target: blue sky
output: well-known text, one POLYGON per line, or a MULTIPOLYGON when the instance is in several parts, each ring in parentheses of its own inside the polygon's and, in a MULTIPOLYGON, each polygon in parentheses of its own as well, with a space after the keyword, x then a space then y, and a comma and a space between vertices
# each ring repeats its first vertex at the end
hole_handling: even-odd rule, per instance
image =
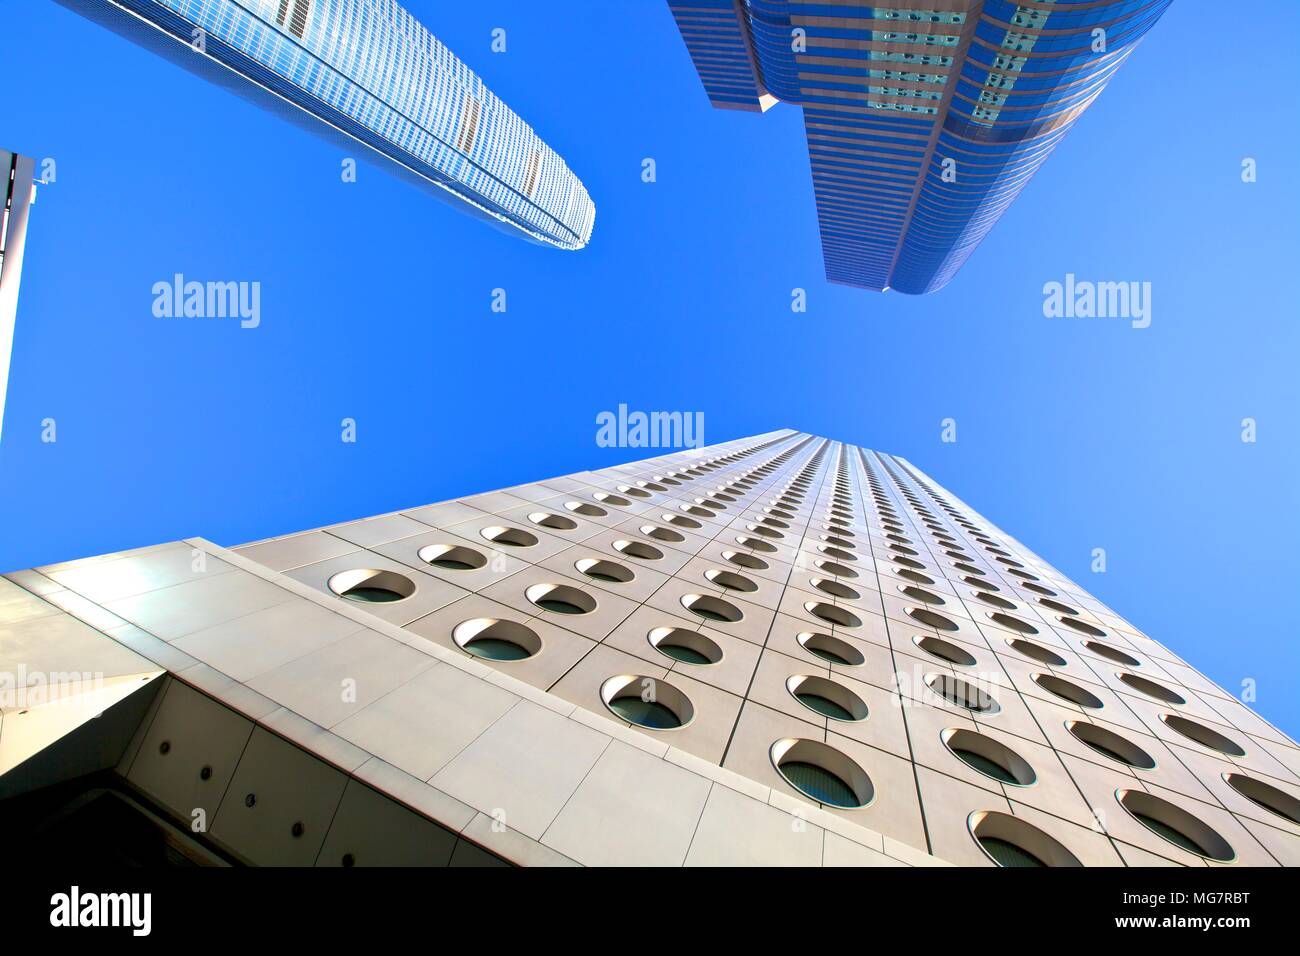
MULTIPOLYGON (((856 291, 824 282, 800 111, 783 105, 762 116, 711 110, 662 0, 443 3, 411 0, 406 5, 568 160, 598 204, 593 243, 577 254, 534 247, 462 216, 361 159, 358 183, 341 183, 342 151, 169 64, 48 0, 31 0, 8 10, 0 57, 12 79, 0 128, 3 146, 57 162, 57 181, 41 191, 31 225, 0 460, 0 569, 8 570, 197 535, 228 545, 645 456, 641 451, 597 447, 595 415, 614 408, 702 411, 711 443, 789 426, 901 455, 1231 691, 1255 679, 1258 710, 1294 735, 1300 732, 1300 643, 1290 606, 1300 581, 1300 396, 1295 289, 1300 195, 1293 172, 1298 130, 1263 92, 1293 85, 1294 54, 1253 58, 1249 90, 1205 73, 1205 36, 1197 4, 1176 3, 947 289, 923 299, 856 291), (179 272, 191 278, 261 282, 262 325, 153 318, 151 286, 179 272), (1065 277, 1152 282, 1152 323, 1044 317, 1042 286, 1065 277), (808 289, 808 313, 791 313, 792 288, 808 289), (1258 161, 1258 183, 1241 183, 1242 158, 1258 161), (358 421, 358 442, 339 441, 342 418, 358 421), (507 53, 490 52, 492 28, 507 29, 507 53), (1241 442, 1242 418, 1258 420, 1258 442, 1241 442), (1095 547, 1107 549, 1107 573, 1088 570, 1095 547), (491 312, 492 289, 507 290, 508 312, 491 312), (956 419, 958 442, 941 442, 942 419, 956 419), (656 159, 658 182, 641 182, 643 158, 656 159), (56 419, 58 442, 41 442, 43 418, 56 419)), ((1278 37, 1300 31, 1300 5, 1272 0, 1266 20, 1278 37)))

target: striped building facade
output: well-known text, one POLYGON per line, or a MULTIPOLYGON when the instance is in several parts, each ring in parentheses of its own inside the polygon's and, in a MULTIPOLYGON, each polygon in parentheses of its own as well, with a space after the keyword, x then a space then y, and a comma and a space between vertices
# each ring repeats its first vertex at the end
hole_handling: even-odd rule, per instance
POLYGON ((677 24, 713 106, 762 112, 777 100, 802 105, 828 281, 864 288, 924 294, 946 286, 1053 149, 1167 7, 1170 0, 847 0, 668 0, 677 24))
POLYGON ((482 80, 401 6, 391 0, 59 0, 66 5, 187 67, 329 138, 360 142, 385 158, 385 166, 459 208, 538 243, 566 249, 581 249, 590 238, 596 210, 586 190, 558 154, 483 84, 482 80))

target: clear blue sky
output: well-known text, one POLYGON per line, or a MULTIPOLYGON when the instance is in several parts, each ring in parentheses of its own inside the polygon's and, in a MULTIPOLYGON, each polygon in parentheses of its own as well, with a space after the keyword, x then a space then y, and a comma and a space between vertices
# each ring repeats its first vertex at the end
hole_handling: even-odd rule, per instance
MULTIPOLYGON (((1248 85, 1207 72, 1204 4, 1176 3, 948 288, 924 299, 830 287, 823 276, 800 112, 782 105, 762 117, 711 110, 662 0, 408 2, 408 7, 569 161, 598 204, 593 243, 577 254, 534 247, 470 220, 361 160, 359 183, 340 182, 342 152, 46 0, 28 0, 7 10, 0 51, 9 81, 0 131, 4 147, 57 160, 57 182, 41 191, 31 225, 0 463, 0 569, 9 570, 200 534, 227 545, 636 458, 644 452, 596 447, 596 413, 617 408, 702 411, 709 442, 791 427, 900 454, 1229 690, 1256 679, 1259 711, 1293 734, 1299 734, 1300 450, 1297 306, 1298 126, 1269 92, 1293 87, 1295 51, 1252 57, 1248 85), (153 318, 151 286, 179 271, 192 278, 262 283, 262 326, 153 318), (1070 272, 1087 279, 1153 282, 1153 324, 1143 331, 1116 320, 1043 318, 1042 285, 1070 272), (791 288, 808 289, 808 313, 790 312, 791 288), (339 441, 341 418, 358 420, 357 444, 339 441), (1107 549, 1108 573, 1089 573, 1094 547, 1107 549), (1239 181, 1245 156, 1258 160, 1259 182, 1239 181), (1239 440, 1245 416, 1258 419, 1258 443, 1239 440), (492 28, 507 29, 507 53, 490 52, 492 28), (642 158, 657 160, 658 183, 640 181, 642 158), (45 417, 57 419, 57 444, 40 442, 45 417), (945 417, 958 421, 958 442, 939 441, 945 417), (507 289, 508 312, 489 310, 495 287, 507 289)), ((1259 19, 1279 38, 1300 33, 1300 4, 1273 0, 1259 19)))

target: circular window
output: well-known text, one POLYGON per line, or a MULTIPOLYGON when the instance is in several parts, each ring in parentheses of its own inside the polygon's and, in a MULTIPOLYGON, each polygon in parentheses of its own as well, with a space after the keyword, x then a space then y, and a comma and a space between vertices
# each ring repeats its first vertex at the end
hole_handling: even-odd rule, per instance
POLYGON ((896 543, 892 543, 887 546, 893 550, 902 554, 910 556, 916 556, 920 553, 911 548, 896 543))
POLYGON ((659 627, 649 632, 648 638, 650 645, 663 654, 677 661, 700 666, 716 664, 722 660, 723 652, 717 643, 697 632, 678 627, 659 627))
POLYGON ((359 603, 391 603, 403 600, 413 595, 417 585, 408 577, 391 571, 370 569, 355 569, 337 573, 329 578, 327 586, 338 596, 359 603))
POLYGON ((464 621, 453 630, 453 639, 460 648, 473 656, 494 661, 512 661, 526 659, 539 653, 542 648, 541 639, 533 630, 517 622, 487 618, 464 621))
POLYGON ((819 545, 818 550, 830 558, 840 561, 847 561, 856 562, 858 559, 856 555, 842 549, 836 547, 825 545, 819 545))
POLYGON ((678 532, 669 529, 654 525, 644 525, 639 528, 640 533, 657 540, 677 543, 684 541, 685 537, 678 532))
POLYGON ((913 569, 925 569, 926 565, 924 563, 900 556, 892 556, 891 560, 903 567, 913 569))
POLYGON ((1107 635, 1105 631, 1090 624, 1064 615, 1057 615, 1056 620, 1065 625, 1083 634, 1094 637, 1103 637, 1107 635))
POLYGON ((1040 597, 1037 602, 1042 606, 1065 615, 1076 615, 1080 613, 1078 610, 1062 603, 1045 598, 1040 597))
POLYGON ((698 517, 710 518, 714 516, 714 513, 708 509, 701 506, 684 504, 679 509, 686 513, 698 517))
POLYGON ((799 644, 812 654, 832 664, 844 666, 860 666, 865 663, 865 657, 857 648, 845 641, 820 632, 803 632, 796 636, 799 644))
POLYGON ((858 600, 861 595, 857 590, 836 580, 817 578, 811 578, 810 582, 814 588, 832 596, 847 600, 858 600))
POLYGON ((964 576, 963 579, 967 584, 984 591, 995 592, 1001 589, 990 582, 982 580, 980 578, 972 576, 964 576))
POLYGON ((1162 714, 1160 719, 1168 726, 1183 736, 1213 750, 1237 757, 1245 757, 1246 751, 1231 739, 1209 727, 1181 716, 1172 714, 1162 714))
POLYGON ((1090 651, 1100 657, 1130 667, 1141 667, 1140 661, 1128 654, 1116 648, 1093 641, 1084 641, 1083 646, 1090 651))
POLYGON ((1295 824, 1300 825, 1300 800, 1275 787, 1240 773, 1229 772, 1222 774, 1222 778, 1237 792, 1261 807, 1295 824))
POLYGON ((978 599, 990 605, 1008 610, 1014 610, 1018 607, 1015 603, 999 596, 985 591, 973 591, 972 594, 978 599))
POLYGON ((557 530, 573 530, 578 527, 577 523, 571 519, 560 515, 547 512, 535 512, 528 515, 529 521, 542 527, 557 530))
POLYGON ((705 578, 712 583, 720 587, 741 592, 752 592, 757 590, 757 585, 752 579, 736 573, 719 569, 710 569, 705 572, 705 578))
POLYGON ((962 562, 953 562, 953 567, 965 573, 980 576, 985 576, 986 572, 972 565, 962 562))
POLYGON ((977 772, 1006 784, 1024 787, 1035 783, 1036 775, 1031 766, 1011 749, 989 736, 965 729, 946 729, 940 736, 948 750, 977 772))
POLYGON ((1056 596, 1057 592, 1037 584, 1029 583, 1025 583, 1021 586, 1026 589, 1037 593, 1049 596, 1056 596))
POLYGON ((913 642, 926 653, 952 664, 965 667, 974 666, 977 662, 976 658, 965 650, 954 644, 932 636, 917 635, 913 638, 913 642))
POLYGON ((1145 791, 1121 789, 1116 791, 1117 800, 1133 817, 1162 839, 1188 852, 1219 862, 1232 862, 1236 853, 1223 837, 1202 821, 1176 805, 1145 791))
POLYGON ((1024 639, 1008 639, 1006 643, 1021 654, 1039 663, 1052 667, 1064 667, 1068 664, 1065 659, 1048 648, 1034 642, 1024 639))
POLYGON ((775 742, 769 751, 772 762, 785 781, 805 796, 822 804, 843 809, 854 809, 868 806, 875 797, 874 786, 865 771, 846 755, 822 742, 800 738, 785 738, 775 742))
POLYGON ((595 610, 597 603, 590 595, 571 586, 548 583, 540 583, 527 588, 525 594, 529 601, 544 610, 559 614, 576 615, 589 613, 595 610))
POLYGON ((1138 769, 1149 770, 1155 768, 1156 762, 1146 751, 1119 735, 1090 722, 1070 720, 1065 723, 1066 729, 1077 739, 1095 751, 1110 759, 1138 769))
POLYGON ((740 621, 743 617, 743 612, 733 604, 720 598, 692 593, 683 595, 681 601, 683 606, 699 616, 709 620, 721 622, 734 623, 740 621))
POLYGON ((867 705, 853 692, 837 683, 821 677, 795 674, 786 680, 786 687, 789 693, 806 708, 824 717, 839 721, 851 722, 865 720, 868 715, 867 705))
POLYGON ((747 530, 765 537, 780 539, 784 538, 784 534, 771 528, 756 524, 748 524, 747 530))
POLYGON ((954 621, 942 615, 924 608, 908 608, 906 613, 915 620, 925 625, 939 630, 950 631, 956 631, 960 628, 954 621))
POLYGON ((613 543, 612 547, 620 553, 641 560, 658 560, 664 557, 662 550, 643 542, 628 540, 618 540, 613 543))
POLYGON ((1079 685, 1052 674, 1036 673, 1032 678, 1038 685, 1055 696, 1085 708, 1094 709, 1101 709, 1104 705, 1102 700, 1086 689, 1079 685))
POLYGON ((1038 629, 1027 622, 1013 616, 999 612, 986 612, 989 619, 1000 626, 1026 634, 1038 634, 1038 629))
POLYGON ((897 588, 900 592, 912 599, 935 605, 942 605, 946 603, 942 597, 927 590, 913 585, 904 585, 897 588))
POLYGON ((1000 706, 993 697, 971 683, 948 674, 931 674, 924 677, 928 687, 937 694, 955 705, 977 713, 994 714, 1000 712, 1000 706))
POLYGON ((1003 867, 1081 867, 1082 863, 1058 841, 1020 818, 996 811, 975 811, 968 818, 968 829, 984 854, 997 865, 1003 867))
POLYGON ((583 574, 594 579, 610 583, 628 583, 635 579, 635 573, 625 566, 616 562, 597 558, 586 558, 575 562, 575 568, 583 574))
POLYGON ((495 544, 511 547, 530 547, 536 545, 539 539, 528 531, 517 528, 502 526, 491 526, 480 530, 480 536, 495 544))
POLYGON ((741 535, 736 538, 736 542, 755 551, 766 553, 773 553, 777 551, 777 547, 767 542, 752 537, 741 535))
POLYGON ((641 488, 624 485, 618 485, 618 490, 623 493, 634 497, 647 498, 651 496, 649 492, 641 488))
POLYGON ((622 507, 630 504, 630 500, 622 497, 618 495, 606 492, 597 492, 592 495, 596 500, 614 506, 622 507))
POLYGON ((650 730, 670 730, 687 726, 694 719, 694 708, 687 696, 665 681, 650 677, 635 675, 620 675, 607 680, 602 684, 600 692, 602 700, 608 709, 623 720, 650 730))
POLYGON ((722 552, 722 557, 729 562, 742 567, 757 570, 763 570, 769 568, 769 564, 764 560, 752 555, 730 550, 726 550, 722 552))
POLYGON ((820 619, 839 626, 853 628, 861 626, 861 620, 854 614, 846 608, 821 602, 805 602, 804 607, 807 612, 820 619))
POLYGON ((446 570, 473 570, 484 567, 488 561, 483 554, 469 547, 446 544, 427 545, 420 549, 417 555, 419 559, 435 567, 446 570))
POLYGON ((682 527, 690 529, 701 529, 703 526, 700 522, 682 515, 665 514, 661 517, 667 522, 682 527))
POLYGON ((1150 679, 1132 673, 1117 673, 1118 679, 1126 685, 1147 696, 1165 703, 1173 705, 1182 705, 1187 704, 1185 698, 1169 688, 1150 679))
POLYGON ((817 560, 814 563, 817 568, 826 573, 839 577, 854 578, 858 578, 858 572, 849 566, 828 560, 817 560))
POLYGON ((587 503, 575 501, 570 501, 565 503, 565 508, 573 512, 589 517, 600 517, 608 515, 608 511, 595 505, 587 503))

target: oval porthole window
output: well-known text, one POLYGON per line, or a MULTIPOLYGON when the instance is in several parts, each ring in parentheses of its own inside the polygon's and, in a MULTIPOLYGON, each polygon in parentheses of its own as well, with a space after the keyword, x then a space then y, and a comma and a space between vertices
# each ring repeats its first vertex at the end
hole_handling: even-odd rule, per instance
POLYGON ((957 623, 942 615, 924 608, 909 608, 905 611, 910 617, 922 624, 937 630, 950 631, 956 631, 960 629, 957 623))
POLYGON ((609 505, 619 507, 624 507, 630 505, 630 500, 619 495, 607 492, 597 492, 592 495, 596 500, 609 505))
POLYGON ((750 578, 733 572, 719 569, 710 569, 705 571, 705 577, 709 582, 726 589, 742 592, 752 592, 757 590, 757 584, 750 578))
POLYGON ((709 595, 692 594, 684 594, 681 599, 681 604, 690 611, 705 619, 719 622, 732 623, 739 622, 743 617, 743 612, 733 604, 723 599, 709 595))
POLYGON ((642 525, 639 530, 642 534, 653 539, 673 543, 679 543, 685 541, 685 536, 671 529, 661 527, 654 525, 642 525))
POLYGON ((858 695, 842 685, 822 677, 795 674, 786 680, 787 691, 806 708, 822 716, 836 721, 851 722, 865 720, 868 715, 868 708, 858 695))
POLYGON ((1032 678, 1040 687, 1057 697, 1071 702, 1081 707, 1092 709, 1100 709, 1104 706, 1104 702, 1089 690, 1075 683, 1052 674, 1036 673, 1032 678))
POLYGON ((1224 781, 1240 794, 1259 806, 1295 824, 1300 826, 1300 800, 1276 787, 1240 773, 1228 772, 1221 775, 1224 781))
POLYGON ((975 811, 968 818, 968 829, 983 853, 995 864, 1002 867, 1081 867, 1082 863, 1061 843, 1019 817, 995 811, 975 811))
POLYGON ((819 560, 814 562, 815 566, 825 573, 838 577, 854 578, 858 578, 858 572, 851 567, 828 560, 819 560))
POLYGON ((949 674, 930 674, 925 677, 925 682, 930 689, 943 698, 955 705, 977 713, 996 714, 1002 709, 993 697, 973 684, 949 674))
POLYGON ((952 665, 967 667, 974 666, 977 662, 976 658, 964 649, 953 643, 931 636, 918 635, 913 638, 914 643, 925 652, 952 665))
POLYGON ((613 561, 595 558, 584 558, 575 563, 576 570, 590 578, 608 583, 628 583, 635 579, 635 573, 626 566, 613 561))
POLYGON ((1038 629, 1028 622, 1001 612, 986 612, 987 616, 997 625, 1025 634, 1038 634, 1038 629))
POLYGON ((1143 790, 1120 789, 1116 793, 1117 800, 1135 819, 1164 840, 1188 852, 1219 862, 1232 862, 1235 858, 1235 851, 1220 834, 1191 813, 1172 803, 1143 790))
POLYGON ((1056 620, 1062 624, 1088 636, 1097 637, 1105 637, 1107 632, 1086 622, 1064 615, 1057 615, 1056 620))
POLYGON ((1077 739, 1096 752, 1112 760, 1139 769, 1146 770, 1155 769, 1156 760, 1142 748, 1116 733, 1089 722, 1070 720, 1065 725, 1067 730, 1077 739))
POLYGON ((841 582, 831 579, 813 578, 809 580, 813 587, 822 592, 844 600, 858 600, 861 596, 857 590, 841 582))
POLYGON ((1175 714, 1162 714, 1160 718, 1166 725, 1181 735, 1210 749, 1236 757, 1246 757, 1246 751, 1237 743, 1223 734, 1203 724, 1175 714))
POLYGON ((445 570, 453 570, 457 571, 474 570, 484 567, 487 562, 486 556, 474 549, 464 546, 445 544, 433 544, 421 548, 417 554, 419 559, 432 566, 445 570))
POLYGON ((1032 767, 1013 750, 990 736, 966 729, 953 728, 942 731, 941 739, 950 752, 977 772, 1008 785, 1025 787, 1036 783, 1036 774, 1032 767))
POLYGON ((662 519, 667 522, 682 527, 694 530, 700 529, 704 526, 698 521, 683 515, 664 514, 662 519))
POLYGON ((1142 663, 1132 656, 1114 647, 1093 641, 1084 641, 1083 646, 1090 651, 1100 657, 1130 667, 1140 667, 1142 663))
POLYGON ((621 719, 650 730, 671 730, 687 726, 694 719, 694 707, 687 696, 664 680, 638 675, 620 675, 608 679, 601 686, 600 695, 607 708, 621 719))
POLYGON ((535 546, 539 540, 536 536, 525 530, 517 528, 504 526, 491 526, 480 530, 480 536, 493 543, 510 547, 528 547, 535 546))
POLYGON ((483 659, 497 661, 513 661, 526 659, 540 653, 542 646, 541 639, 533 630, 518 622, 487 618, 464 621, 453 630, 453 640, 463 650, 472 655, 483 659))
POLYGON ((1015 603, 1000 596, 983 590, 971 591, 976 598, 987 604, 1006 610, 1014 610, 1018 607, 1015 603))
POLYGON ((923 588, 913 585, 902 585, 897 588, 901 593, 914 600, 933 605, 943 605, 946 603, 945 599, 938 595, 923 588))
POLYGON ((1042 606, 1065 615, 1078 615, 1080 612, 1076 609, 1064 604, 1044 597, 1040 597, 1037 602, 1042 606))
POLYGON ((718 644, 703 634, 680 627, 659 627, 649 632, 648 639, 651 646, 661 653, 679 662, 700 666, 716 664, 723 659, 723 651, 718 644))
POLYGON ((1122 683, 1144 695, 1167 704, 1179 706, 1186 704, 1186 699, 1175 691, 1155 681, 1139 675, 1130 673, 1120 673, 1116 676, 1122 683))
POLYGON ((578 527, 577 522, 564 516, 548 512, 539 511, 528 514, 528 520, 539 526, 554 530, 573 530, 578 527))
POLYGON ((729 562, 741 567, 756 570, 764 570, 769 568, 768 562, 753 555, 748 554, 731 550, 726 550, 722 552, 722 557, 729 562))
POLYGON ((873 801, 875 794, 874 785, 864 770, 848 756, 823 742, 800 738, 785 738, 775 742, 770 749, 770 758, 783 779, 796 790, 818 803, 842 809, 855 809, 867 806, 873 801))
POLYGON ((1047 647, 1026 639, 1008 639, 1005 643, 1024 656, 1041 664, 1052 667, 1067 667, 1067 661, 1062 657, 1047 647))
POLYGON ((376 604, 381 603, 394 603, 411 597, 416 592, 416 584, 410 578, 392 571, 371 569, 353 569, 337 573, 329 578, 327 585, 332 592, 345 599, 358 603, 376 604))
POLYGON ((796 636, 798 643, 811 654, 829 663, 844 666, 860 666, 865 663, 865 657, 857 648, 848 642, 820 632, 803 632, 796 636))
POLYGON ((565 508, 575 513, 589 517, 600 517, 608 515, 608 511, 596 505, 577 501, 570 501, 565 503, 565 508))
POLYGON ((597 606, 596 600, 586 593, 574 587, 550 583, 540 583, 527 588, 525 594, 528 600, 538 607, 550 612, 569 615, 577 615, 589 613, 595 610, 597 606))
POLYGON ((661 550, 644 542, 628 540, 617 540, 612 545, 615 550, 624 555, 641 560, 657 560, 662 559, 664 555, 661 550))
POLYGON ((819 602, 805 602, 804 606, 806 611, 813 616, 832 624, 848 628, 855 628, 861 626, 862 622, 854 613, 841 606, 819 602))

